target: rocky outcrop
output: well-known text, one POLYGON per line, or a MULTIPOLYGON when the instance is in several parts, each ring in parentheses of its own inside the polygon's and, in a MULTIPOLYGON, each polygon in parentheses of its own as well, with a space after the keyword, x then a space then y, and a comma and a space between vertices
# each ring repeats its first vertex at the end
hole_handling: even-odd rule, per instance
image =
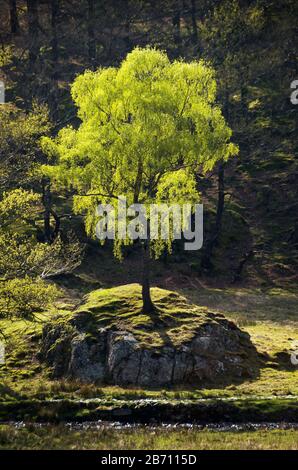
POLYGON ((190 383, 195 384, 214 383, 226 378, 231 379, 248 377, 254 374, 257 362, 257 353, 248 335, 222 316, 217 316, 209 312, 207 321, 196 328, 192 338, 176 346, 169 340, 159 347, 150 347, 145 345, 131 332, 110 327, 90 329, 88 314, 81 313, 76 315, 68 322, 61 324, 48 324, 44 327, 40 355, 40 359, 51 366, 53 377, 67 377, 77 379, 85 382, 154 387, 190 383))

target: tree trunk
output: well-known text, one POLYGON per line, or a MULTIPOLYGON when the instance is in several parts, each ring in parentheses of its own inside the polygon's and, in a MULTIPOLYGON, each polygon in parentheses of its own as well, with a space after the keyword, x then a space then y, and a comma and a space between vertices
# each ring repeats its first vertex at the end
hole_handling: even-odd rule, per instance
POLYGON ((202 266, 207 269, 210 269, 212 266, 211 260, 214 248, 219 236, 222 223, 222 218, 224 210, 225 197, 224 176, 224 163, 220 163, 218 171, 218 196, 216 218, 215 225, 213 233, 208 241, 203 257, 202 262, 202 266))
POLYGON ((180 52, 181 40, 181 13, 179 8, 174 14, 173 19, 172 17, 173 31, 173 39, 177 49, 177 54, 178 56, 180 52))
POLYGON ((241 259, 233 277, 232 284, 234 284, 241 280, 241 277, 244 266, 247 262, 253 258, 254 254, 254 250, 252 249, 250 250, 244 254, 243 258, 241 259))
POLYGON ((51 210, 51 196, 50 183, 48 180, 44 180, 43 183, 42 193, 43 192, 42 198, 42 202, 44 206, 44 241, 47 243, 51 243, 52 239, 52 234, 50 222, 51 210))
POLYGON ((218 236, 222 223, 222 219, 224 208, 225 197, 224 188, 225 190, 224 183, 224 164, 220 162, 218 173, 218 200, 216 218, 216 230, 217 236, 218 236))
POLYGON ((95 35, 94 28, 95 19, 94 0, 88 0, 88 54, 90 63, 93 64, 95 63, 96 53, 95 35))
POLYGON ((18 34, 20 29, 18 18, 17 8, 16 4, 16 0, 9 0, 10 12, 10 23, 11 33, 14 34, 18 34))
POLYGON ((60 232, 60 228, 61 222, 60 218, 55 211, 51 208, 51 212, 50 212, 53 217, 55 222, 55 226, 52 232, 51 237, 52 242, 57 238, 60 232))
POLYGON ((61 219, 56 212, 52 209, 52 197, 50 181, 44 177, 42 184, 42 201, 44 208, 44 232, 43 241, 49 244, 53 243, 58 236, 60 232, 61 219), (52 230, 51 223, 51 216, 53 217, 55 225, 52 230))
POLYGON ((196 14, 196 0, 191 0, 191 12, 192 30, 192 42, 195 44, 199 43, 198 42, 198 32, 196 14))
POLYGON ((154 310, 154 305, 151 298, 150 289, 150 281, 149 277, 150 267, 150 260, 149 247, 148 243, 144 242, 143 248, 143 252, 142 287, 142 292, 143 308, 143 312, 151 314, 154 310))
MULTIPOLYGON (((222 161, 219 166, 218 173, 218 196, 216 218, 215 227, 213 233, 210 238, 207 242, 205 250, 202 259, 202 267, 208 270, 212 269, 212 264, 211 260, 214 248, 217 242, 220 232, 222 223, 222 219, 224 211, 225 199, 225 190, 224 167, 225 165, 222 161)), ((229 120, 229 97, 228 88, 226 88, 224 103, 223 114, 227 121, 229 120)))
POLYGON ((58 69, 59 52, 58 31, 58 25, 60 9, 60 0, 51 0, 50 5, 51 29, 51 68, 52 70, 49 84, 50 88, 48 96, 48 102, 51 113, 51 117, 55 120, 59 120, 59 95, 58 80, 59 76, 58 69))
MULTIPOLYGON (((58 42, 57 31, 57 23, 59 12, 59 0, 51 0, 51 20, 52 38, 51 42, 52 54, 53 67, 56 69, 57 63, 59 56, 58 42)), ((56 74, 56 70, 55 71, 54 73, 56 74)))
POLYGON ((38 0, 27 0, 27 9, 28 21, 29 43, 29 58, 30 64, 34 64, 37 58, 39 49, 38 44, 38 27, 39 29, 38 20, 38 0))

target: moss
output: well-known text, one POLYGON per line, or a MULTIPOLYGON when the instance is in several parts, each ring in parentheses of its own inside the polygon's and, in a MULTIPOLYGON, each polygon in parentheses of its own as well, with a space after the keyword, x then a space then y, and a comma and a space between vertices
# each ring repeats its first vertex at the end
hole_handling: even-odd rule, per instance
MULTIPOLYGON (((176 324, 170 327, 173 341, 179 340, 179 334, 185 335, 189 331, 183 331, 185 318, 193 319, 193 328, 195 328, 196 318, 183 296, 200 305, 196 311, 206 313, 209 309, 218 311, 212 321, 216 321, 216 316, 223 314, 249 333, 253 342, 261 354, 265 355, 264 363, 259 372, 259 377, 234 384, 227 383, 217 388, 211 385, 202 388, 182 386, 164 390, 163 395, 169 400, 178 400, 223 397, 282 396, 289 395, 293 397, 298 396, 298 367, 291 367, 288 355, 285 361, 284 353, 290 351, 292 342, 298 339, 297 312, 298 304, 297 291, 271 289, 264 291, 257 289, 232 288, 226 289, 197 287, 181 290, 180 295, 159 289, 153 289, 153 295, 160 308, 164 313, 164 319, 174 317, 176 324), (170 312, 164 312, 169 298, 171 299, 170 312), (181 300, 187 311, 180 309, 181 300)), ((49 370, 38 362, 36 355, 38 350, 42 327, 45 321, 66 322, 74 313, 61 310, 61 316, 56 316, 51 312, 38 316, 38 322, 19 320, 15 321, 1 320, 0 325, 6 337, 6 364, 0 366, 0 402, 33 399, 46 400, 52 398, 67 399, 95 398, 123 400, 128 401, 145 398, 155 399, 161 397, 162 392, 158 390, 147 390, 139 388, 123 388, 116 386, 99 387, 95 385, 84 385, 75 381, 53 381, 49 379, 49 370)), ((132 296, 132 286, 115 289, 122 294, 122 307, 118 319, 116 311, 109 311, 108 320, 130 322, 133 330, 138 322, 143 325, 140 334, 144 333, 144 341, 158 343, 162 338, 150 334, 151 322, 140 312, 141 304, 140 291, 135 302, 139 310, 133 322, 129 305, 134 305, 133 299, 128 298, 124 307, 123 297, 128 290, 132 296)), ((79 310, 83 311, 87 304, 96 308, 97 297, 108 299, 110 294, 116 290, 95 291, 91 297, 87 297, 79 310)), ((90 314, 91 318, 106 315, 95 310, 90 314)))
POLYGON ((216 321, 217 317, 206 309, 189 303, 186 298, 174 292, 155 287, 150 290, 156 311, 149 315, 142 312, 141 286, 137 284, 130 284, 109 289, 95 290, 85 297, 85 303, 77 309, 74 315, 81 314, 92 315, 93 327, 105 326, 114 327, 133 333, 140 342, 148 347, 157 347, 167 343, 177 345, 188 340, 192 339, 200 325, 216 321))

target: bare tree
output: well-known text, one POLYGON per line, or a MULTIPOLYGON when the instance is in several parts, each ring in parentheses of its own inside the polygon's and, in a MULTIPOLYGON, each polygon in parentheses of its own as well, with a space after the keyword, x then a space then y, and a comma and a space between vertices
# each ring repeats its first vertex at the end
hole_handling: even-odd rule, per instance
POLYGON ((18 19, 17 4, 16 0, 9 0, 10 16, 10 25, 11 33, 14 34, 18 34, 20 30, 19 20, 18 19))
POLYGON ((27 12, 28 22, 29 44, 29 60, 31 64, 35 64, 38 54, 39 50, 38 39, 39 26, 38 13, 38 0, 27 0, 27 12))
POLYGON ((96 56, 96 52, 95 33, 95 15, 94 0, 88 0, 88 52, 89 60, 91 64, 94 64, 96 56))

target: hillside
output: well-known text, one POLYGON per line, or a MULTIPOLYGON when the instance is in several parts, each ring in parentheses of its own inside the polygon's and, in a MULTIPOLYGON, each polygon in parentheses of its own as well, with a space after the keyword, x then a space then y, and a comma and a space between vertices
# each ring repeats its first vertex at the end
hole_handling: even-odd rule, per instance
MULTIPOLYGON (((205 2, 191 7, 187 1, 177 9, 176 2, 161 2, 157 12, 153 2, 127 2, 126 6, 111 2, 102 2, 98 5, 93 4, 93 16, 96 20, 96 28, 90 29, 88 11, 79 1, 65 2, 54 11, 41 1, 38 11, 39 30, 35 32, 34 48, 27 32, 26 2, 20 1, 17 13, 18 30, 16 35, 9 19, 9 11, 2 17, 3 65, 0 78, 6 83, 6 101, 28 112, 34 100, 48 104, 53 136, 65 124, 78 125, 75 108, 70 98, 69 88, 75 77, 86 68, 94 69, 119 64, 126 54, 136 46, 151 44, 166 50, 170 58, 182 57, 191 60, 205 59, 214 67, 217 80, 217 98, 227 121, 233 131, 233 140, 240 148, 239 156, 225 164, 223 182, 224 201, 219 202, 218 181, 221 177, 217 169, 204 175, 198 174, 198 188, 202 195, 205 211, 204 249, 190 258, 184 254, 177 243, 174 249, 175 270, 184 262, 192 265, 193 273, 211 282, 244 284, 289 287, 297 282, 297 160, 295 156, 297 152, 297 109, 290 101, 291 83, 297 76, 297 51, 295 38, 297 18, 297 1, 277 2, 205 2), (64 28, 50 27, 51 14, 64 28), (211 253, 207 244, 213 239, 211 253), (28 49, 28 53, 23 55, 23 48, 28 49), (217 234, 217 223, 221 227, 217 234)), ((52 203, 55 216, 60 217, 59 228, 64 235, 70 229, 81 235, 82 218, 71 214, 70 194, 58 194, 53 187, 52 203)), ((25 187, 32 185, 42 192, 40 188, 24 179, 25 187)), ((57 220, 51 217, 51 226, 54 231, 57 220)), ((43 222, 38 223, 40 231, 43 222)), ((36 22, 33 17, 33 30, 36 22)))

